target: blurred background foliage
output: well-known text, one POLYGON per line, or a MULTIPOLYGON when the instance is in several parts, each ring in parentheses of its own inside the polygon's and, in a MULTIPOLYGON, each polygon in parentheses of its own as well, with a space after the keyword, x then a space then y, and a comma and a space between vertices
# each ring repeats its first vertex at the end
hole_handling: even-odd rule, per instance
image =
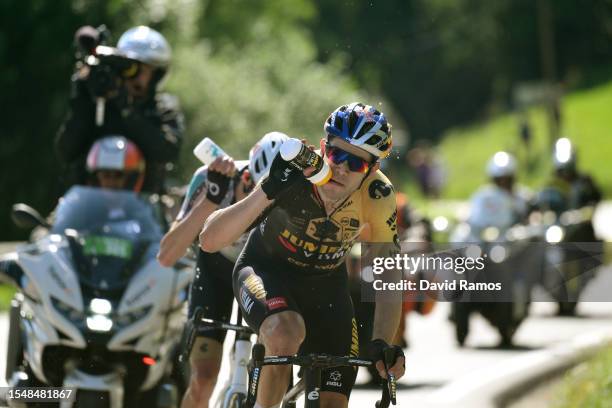
MULTIPOLYGON (((70 76, 74 62, 73 34, 79 26, 107 24, 115 41, 125 29, 138 24, 148 24, 164 33, 174 48, 174 59, 166 89, 178 95, 187 118, 187 131, 182 158, 174 178, 184 183, 197 164, 189 151, 204 136, 211 137, 237 158, 245 158, 252 143, 267 131, 278 130, 317 142, 325 116, 339 104, 359 99, 377 105, 389 115, 398 135, 410 133, 410 142, 425 138, 435 143, 443 139, 442 150, 453 156, 463 148, 455 134, 475 126, 482 134, 475 143, 486 144, 487 132, 472 123, 514 110, 512 92, 517 83, 540 80, 544 77, 541 55, 541 7, 547 4, 552 12, 550 31, 554 36, 554 80, 563 82, 565 92, 599 85, 612 79, 612 0, 498 0, 489 2, 474 0, 291 0, 254 1, 250 0, 90 0, 30 1, 6 0, 0 3, 0 127, 2 171, 0 175, 0 240, 23 239, 25 235, 13 228, 7 216, 12 203, 20 201, 29 203, 44 213, 51 210, 60 194, 58 179, 60 169, 53 151, 53 138, 66 112, 70 76)), ((464 197, 468 189, 450 189, 452 197, 464 197)), ((515 132, 511 124, 497 126, 501 132, 515 132)))

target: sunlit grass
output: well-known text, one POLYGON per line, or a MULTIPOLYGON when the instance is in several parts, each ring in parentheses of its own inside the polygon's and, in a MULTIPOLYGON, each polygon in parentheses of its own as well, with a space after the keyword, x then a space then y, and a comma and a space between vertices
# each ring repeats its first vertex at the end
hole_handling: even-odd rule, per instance
POLYGON ((553 406, 557 408, 580 408, 584 407, 597 408, 612 407, 612 345, 591 360, 571 370, 565 377, 555 393, 556 397, 553 406))
POLYGON ((12 286, 4 285, 0 285, 0 312, 6 311, 8 310, 10 306, 10 302, 15 292, 14 288, 12 286))

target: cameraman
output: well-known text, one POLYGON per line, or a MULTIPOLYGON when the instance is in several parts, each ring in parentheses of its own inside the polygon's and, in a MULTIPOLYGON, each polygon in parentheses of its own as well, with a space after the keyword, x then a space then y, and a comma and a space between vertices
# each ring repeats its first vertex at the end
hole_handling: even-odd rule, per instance
POLYGON ((183 130, 183 117, 179 110, 177 98, 157 91, 158 85, 166 75, 171 56, 171 50, 165 38, 158 32, 146 26, 130 28, 121 36, 116 48, 100 46, 103 41, 101 32, 91 27, 84 27, 77 31, 75 39, 83 54, 88 55, 73 74, 69 114, 57 134, 55 145, 58 156, 67 167, 66 187, 76 183, 83 183, 86 179, 85 158, 92 144, 104 135, 113 134, 124 134, 137 145, 144 154, 147 166, 143 190, 150 193, 160 193, 164 191, 165 172, 177 161, 183 130))

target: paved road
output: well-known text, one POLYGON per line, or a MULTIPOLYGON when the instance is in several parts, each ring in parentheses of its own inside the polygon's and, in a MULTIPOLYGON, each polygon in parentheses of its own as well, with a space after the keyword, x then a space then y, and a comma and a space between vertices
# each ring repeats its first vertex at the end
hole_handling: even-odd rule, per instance
MULTIPOLYGON (((586 332, 612 326, 612 303, 581 303, 578 310, 580 317, 574 318, 560 318, 554 316, 556 305, 551 303, 536 303, 532 305, 532 314, 518 330, 515 342, 525 350, 499 350, 492 348, 498 341, 497 333, 481 317, 473 316, 471 322, 471 332, 467 340, 467 347, 462 349, 456 346, 453 335, 453 325, 447 320, 449 304, 440 302, 428 317, 409 315, 408 322, 410 347, 407 351, 407 374, 401 381, 399 397, 399 406, 423 406, 423 401, 432 393, 455 379, 472 376, 476 381, 479 377, 479 370, 502 364, 513 358, 534 349, 551 346, 586 332)), ((353 391, 350 407, 372 407, 374 402, 379 396, 379 391, 358 388, 353 391)), ((595 292, 606 291, 610 293, 612 286, 612 267, 608 267, 599 274, 598 278, 591 283, 588 290, 595 292)), ((5 362, 6 336, 8 323, 5 313, 0 318, 0 373, 3 377, 5 362)), ((359 373, 358 384, 367 380, 367 374, 359 373)), ((221 378, 226 378, 227 367, 223 367, 221 378)), ((2 377, 0 385, 5 385, 2 377)))
MULTIPOLYGON (((504 364, 504 361, 528 351, 522 350, 502 351, 490 348, 495 345, 498 339, 495 331, 481 318, 473 317, 471 322, 473 330, 467 340, 468 347, 461 349, 455 345, 452 326, 447 320, 449 304, 439 304, 430 316, 424 317, 415 315, 408 318, 410 347, 407 351, 407 374, 401 381, 399 396, 399 406, 412 407, 421 406, 427 396, 452 380, 467 376, 473 376, 478 379, 478 370, 498 364, 504 364)), ((517 333, 516 340, 517 344, 532 349, 550 346, 591 330, 598 330, 604 325, 612 326, 612 303, 580 304, 580 318, 560 318, 551 316, 555 308, 555 304, 539 303, 533 306, 534 315, 525 321, 517 333)), ((353 391, 350 407, 372 407, 374 402, 379 396, 379 391, 359 389, 353 391)), ((1 314, 0 319, 0 372, 3 376, 5 363, 6 335, 8 324, 6 314, 1 314)), ((360 373, 358 383, 367 380, 367 374, 360 373)), ((222 368, 221 378, 226 378, 227 366, 222 368)), ((612 276, 612 268, 605 273, 612 276)), ((2 377, 0 385, 6 385, 2 377)))

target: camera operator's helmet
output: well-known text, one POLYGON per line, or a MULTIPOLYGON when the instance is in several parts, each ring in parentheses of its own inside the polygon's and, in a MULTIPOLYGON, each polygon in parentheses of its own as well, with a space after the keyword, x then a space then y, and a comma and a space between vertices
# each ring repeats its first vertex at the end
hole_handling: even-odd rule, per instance
POLYGON ((114 176, 116 178, 121 180, 120 186, 112 184, 114 188, 130 189, 136 192, 140 191, 144 182, 145 172, 145 162, 143 154, 137 146, 126 138, 122 136, 108 136, 96 141, 92 146, 89 151, 86 162, 87 171, 97 177, 99 183, 101 178, 114 176))
POLYGON ((574 148, 571 142, 568 138, 561 138, 556 141, 553 153, 553 163, 555 170, 560 171, 575 171, 576 161, 576 153, 574 148))
POLYGON ((251 149, 249 155, 249 171, 253 179, 254 183, 257 183, 263 178, 268 175, 272 162, 280 150, 282 143, 289 139, 289 136, 280 132, 271 132, 264 135, 251 149))
POLYGON ((171 57, 171 49, 165 38, 157 31, 146 26, 139 26, 127 30, 120 38, 116 47, 126 56, 137 61, 148 64, 156 68, 167 69, 170 63, 171 57))
POLYGON ((383 159, 390 154, 392 145, 391 126, 388 122, 384 114, 371 106, 356 102, 346 105, 342 105, 332 112, 324 124, 324 130, 328 136, 333 136, 341 138, 349 143, 366 151, 379 159, 383 159))
POLYGON ((512 177, 516 175, 517 166, 516 159, 512 155, 508 153, 503 151, 499 151, 490 159, 487 165, 486 170, 487 176, 491 178, 508 177, 512 177))
POLYGON ((166 74, 171 60, 171 49, 167 41, 162 34, 157 31, 146 26, 139 26, 127 30, 120 38, 118 42, 117 47, 123 55, 136 61, 150 65, 155 68, 155 75, 153 79, 153 88, 157 87, 166 74))

